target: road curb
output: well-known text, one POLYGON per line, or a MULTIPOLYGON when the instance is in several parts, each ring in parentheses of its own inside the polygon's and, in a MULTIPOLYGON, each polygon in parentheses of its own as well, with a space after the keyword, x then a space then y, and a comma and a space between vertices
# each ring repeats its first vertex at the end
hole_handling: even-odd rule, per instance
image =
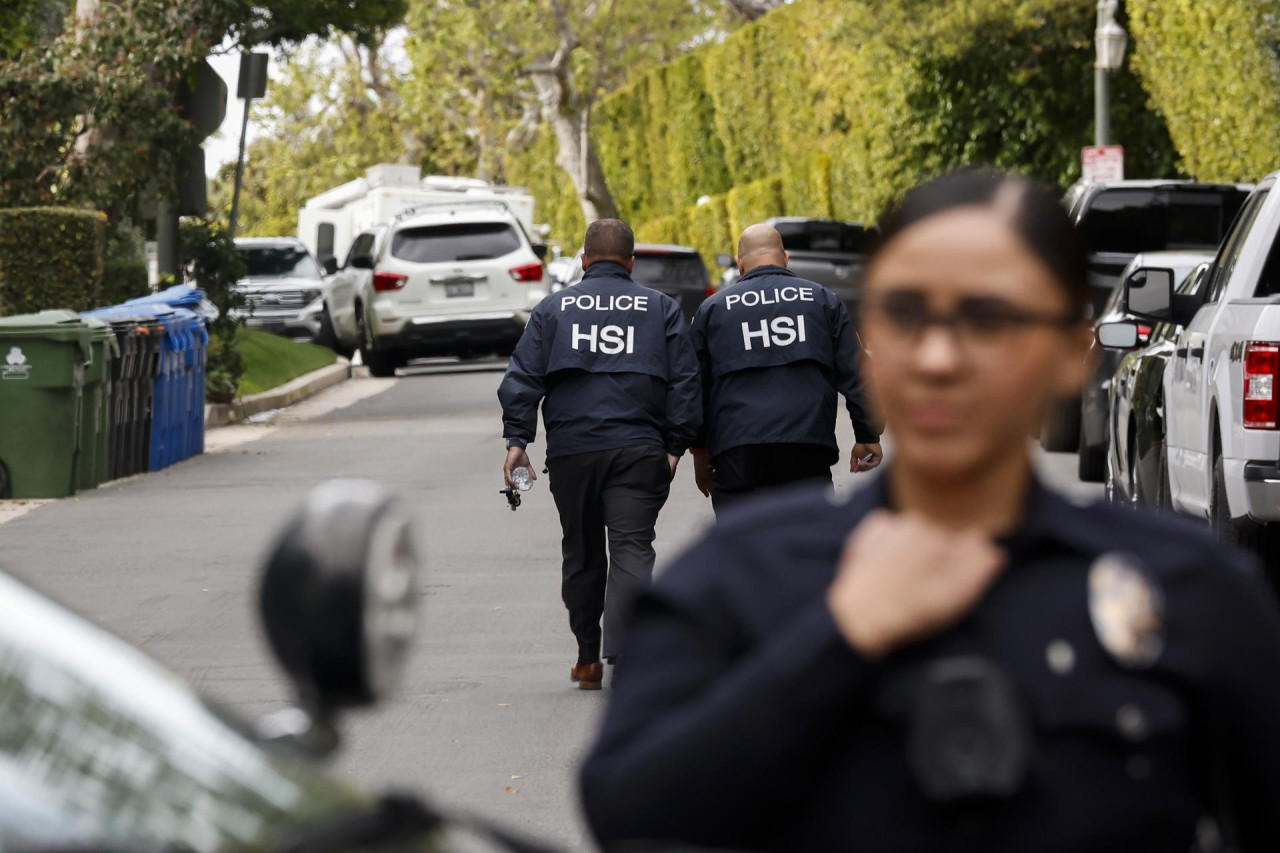
POLYGON ((207 429, 235 424, 259 413, 292 405, 308 398, 321 391, 345 381, 351 377, 352 369, 349 361, 339 358, 337 363, 304 375, 278 388, 245 397, 230 404, 206 404, 205 422, 207 429))

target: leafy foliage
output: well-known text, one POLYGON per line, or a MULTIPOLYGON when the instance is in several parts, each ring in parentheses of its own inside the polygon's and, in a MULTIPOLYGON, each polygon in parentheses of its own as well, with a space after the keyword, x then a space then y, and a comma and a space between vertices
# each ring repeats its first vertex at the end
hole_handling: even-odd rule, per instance
POLYGON ((1198 178, 1213 181, 1255 181, 1276 168, 1275 140, 1280 137, 1280 12, 1274 0, 1128 0, 1130 26, 1136 41, 1133 63, 1180 152, 1182 169, 1198 178))
MULTIPOLYGON (((918 0, 798 0, 673 64, 651 72, 600 102, 595 128, 605 172, 624 217, 639 222, 661 217, 663 231, 685 218, 687 239, 707 256, 729 248, 732 234, 750 221, 779 213, 871 221, 901 192, 930 175, 969 164, 996 164, 1064 187, 1079 176, 1079 148, 1091 141, 1094 0, 984 0, 944 4, 918 0), (687 207, 702 194, 729 213, 724 235, 717 214, 687 207)), ((1149 109, 1138 82, 1128 71, 1115 76, 1114 130, 1127 149, 1130 173, 1157 177, 1175 174, 1174 150, 1161 118, 1149 109)), ((552 217, 557 234, 573 230, 552 217)))
POLYGON ((246 273, 244 262, 222 225, 206 220, 186 219, 181 223, 180 244, 182 264, 189 274, 189 280, 202 289, 219 310, 219 317, 210 324, 207 363, 206 396, 211 403, 229 403, 236 397, 240 378, 245 369, 239 345, 243 332, 242 323, 231 316, 231 310, 244 307, 244 297, 233 287, 246 273))
MULTIPOLYGON (((113 219, 128 212, 140 196, 173 190, 179 154, 194 142, 192 129, 175 107, 174 94, 203 58, 219 45, 285 44, 336 28, 353 32, 360 38, 403 17, 405 0, 357 3, 342 0, 123 0, 102 5, 93 20, 70 28, 45 46, 26 36, 19 58, 0 63, 0 97, 6 119, 0 126, 0 207, 40 204, 84 204, 111 212, 113 219)), ((22 0, 21 10, 47 10, 55 0, 22 0)))
POLYGON ((95 306, 103 273, 103 259, 107 236, 107 221, 103 214, 88 210, 49 207, 0 210, 0 315, 24 314, 49 309, 87 310, 95 306))

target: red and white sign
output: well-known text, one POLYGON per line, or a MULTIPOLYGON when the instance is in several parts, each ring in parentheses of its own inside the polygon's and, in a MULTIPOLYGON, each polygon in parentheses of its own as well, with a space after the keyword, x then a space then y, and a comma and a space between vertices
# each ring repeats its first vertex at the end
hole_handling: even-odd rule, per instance
POLYGON ((1082 148, 1082 176, 1085 181, 1119 181, 1124 179, 1124 147, 1119 145, 1091 146, 1082 148))

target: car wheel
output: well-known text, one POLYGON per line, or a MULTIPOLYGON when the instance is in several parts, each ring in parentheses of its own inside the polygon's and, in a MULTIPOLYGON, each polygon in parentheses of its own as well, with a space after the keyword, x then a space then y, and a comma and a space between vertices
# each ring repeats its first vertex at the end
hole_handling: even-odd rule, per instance
POLYGON ((362 310, 358 310, 356 318, 360 341, 360 350, 362 361, 373 377, 385 378, 394 376, 398 365, 393 354, 377 349, 367 324, 362 310))
POLYGON ((1069 452, 1078 449, 1081 403, 1079 398, 1056 401, 1052 404, 1041 429, 1040 442, 1043 449, 1050 452, 1069 452))
POLYGON ((1099 450, 1087 446, 1084 430, 1078 427, 1078 477, 1085 482, 1101 483, 1105 481, 1106 475, 1106 446, 1099 450))
POLYGON ((321 346, 328 348, 337 352, 337 339, 330 314, 326 304, 322 309, 319 322, 319 329, 315 338, 315 343, 321 346))
POLYGON ((1213 472, 1213 486, 1210 504, 1210 518, 1215 531, 1221 540, 1229 544, 1252 552, 1260 558, 1266 577, 1273 585, 1280 584, 1280 539, 1274 526, 1260 524, 1247 520, 1237 521, 1231 517, 1226 491, 1223 462, 1220 454, 1215 457, 1213 472))

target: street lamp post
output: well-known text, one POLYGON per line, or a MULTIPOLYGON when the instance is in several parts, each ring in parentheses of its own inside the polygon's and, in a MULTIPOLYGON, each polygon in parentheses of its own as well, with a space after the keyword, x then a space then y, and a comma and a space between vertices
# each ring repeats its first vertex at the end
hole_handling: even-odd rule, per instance
POLYGON ((1119 70, 1122 66, 1127 45, 1127 33, 1115 19, 1119 0, 1099 0, 1097 7, 1097 27, 1095 33, 1095 40, 1097 56, 1095 66, 1095 146, 1110 145, 1110 105, 1109 74, 1119 70))

